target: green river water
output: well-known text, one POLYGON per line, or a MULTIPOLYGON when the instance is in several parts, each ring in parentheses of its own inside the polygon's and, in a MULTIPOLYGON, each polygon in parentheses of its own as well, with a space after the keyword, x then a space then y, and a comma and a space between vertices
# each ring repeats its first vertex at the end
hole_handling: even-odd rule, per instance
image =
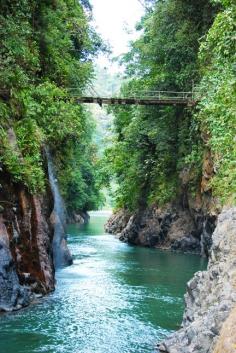
POLYGON ((181 322, 183 311, 183 297, 187 281, 192 277, 193 273, 206 267, 206 261, 197 256, 191 255, 178 254, 152 249, 130 246, 121 242, 111 235, 104 234, 103 225, 107 218, 103 213, 93 213, 89 224, 81 227, 73 225, 68 227, 68 239, 70 248, 74 258, 74 265, 57 272, 57 287, 55 292, 33 305, 19 312, 0 316, 0 353, 34 353, 38 352, 55 353, 150 353, 155 352, 156 342, 178 328, 181 322))

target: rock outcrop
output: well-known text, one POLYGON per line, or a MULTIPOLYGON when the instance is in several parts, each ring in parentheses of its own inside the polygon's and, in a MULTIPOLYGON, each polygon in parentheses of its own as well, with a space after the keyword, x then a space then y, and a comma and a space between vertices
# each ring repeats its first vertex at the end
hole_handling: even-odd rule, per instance
MULTIPOLYGON (((178 196, 168 204, 163 207, 159 207, 155 205, 138 209, 132 214, 124 210, 120 210, 110 217, 104 229, 109 233, 119 235, 120 240, 138 245, 153 247, 168 248, 176 251, 198 253, 204 256, 208 256, 212 243, 212 234, 215 228, 216 221, 221 208, 211 194, 210 180, 214 174, 213 164, 210 151, 206 149, 203 160, 202 176, 198 183, 194 178, 194 173, 187 169, 182 170, 179 176, 179 189, 178 196), (191 186, 193 183, 198 184, 197 190, 194 196, 191 190, 191 186)), ((145 204, 145 199, 142 203, 145 204)))
POLYGON ((131 214, 126 210, 122 209, 111 215, 111 216, 105 225, 105 231, 111 234, 120 234, 126 227, 128 223, 131 216, 131 214))
POLYGON ((0 311, 7 310, 16 310, 29 304, 30 300, 34 298, 33 294, 40 295, 48 293, 54 289, 54 269, 52 255, 52 249, 53 229, 50 223, 49 218, 53 204, 50 191, 48 190, 47 194, 37 197, 30 194, 23 185, 17 184, 12 182, 8 174, 1 171, 0 174, 1 185, 0 192, 0 311))
POLYGON ((228 353, 235 353, 236 351, 236 307, 234 307, 226 321, 224 323, 221 330, 219 340, 218 338, 217 343, 213 353, 223 353, 221 352, 228 353))
POLYGON ((87 224, 89 221, 90 217, 88 213, 86 212, 79 211, 75 212, 75 211, 68 215, 67 218, 67 222, 70 224, 80 224, 78 225, 87 224))
POLYGON ((236 352, 235 331, 235 322, 236 314, 235 310, 236 300, 236 207, 229 209, 224 209, 218 219, 217 226, 213 235, 213 242, 210 255, 210 259, 207 271, 196 273, 193 279, 187 285, 187 292, 185 296, 185 303, 186 307, 182 325, 182 329, 173 334, 169 339, 159 344, 159 351, 169 353, 227 353, 236 352))
POLYGON ((10 247, 8 235, 6 227, 3 221, 2 215, 0 215, 0 290, 0 311, 9 311, 13 309, 13 308, 18 309, 25 306, 29 303, 29 294, 28 289, 20 285, 18 276, 15 269, 14 262, 10 251, 10 247))
POLYGON ((211 236, 215 228, 216 214, 204 214, 201 210, 185 208, 178 204, 174 204, 168 206, 163 209, 153 206, 142 211, 138 211, 131 215, 124 210, 120 210, 111 216, 104 229, 109 233, 114 234, 118 234, 120 240, 126 242, 136 245, 140 245, 150 247, 168 248, 176 251, 198 253, 208 256, 208 252, 211 246, 211 236))
MULTIPOLYGON (((46 151, 47 162, 48 166, 48 182, 46 192, 37 196, 30 194, 28 190, 22 183, 14 181, 11 175, 7 173, 3 166, 0 166, 0 311, 10 311, 19 309, 24 306, 28 305, 35 296, 47 294, 54 289, 55 281, 55 268, 65 266, 72 263, 72 257, 68 248, 66 238, 66 217, 56 178, 54 177, 53 163, 49 152, 46 151)), ((7 132, 8 142, 12 149, 18 152, 19 157, 23 164, 23 158, 19 150, 16 137, 13 129, 9 128, 7 132)))

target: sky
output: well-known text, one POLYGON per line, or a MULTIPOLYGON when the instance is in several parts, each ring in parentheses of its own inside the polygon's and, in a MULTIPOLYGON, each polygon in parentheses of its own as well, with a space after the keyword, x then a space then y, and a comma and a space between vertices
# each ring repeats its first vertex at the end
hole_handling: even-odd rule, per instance
MULTIPOLYGON (((112 55, 116 57, 123 53, 128 51, 128 44, 130 40, 137 38, 137 33, 135 33, 135 25, 140 19, 144 13, 144 9, 138 0, 89 0, 93 7, 94 24, 100 34, 101 34, 102 38, 109 42, 112 48, 112 55)), ((121 70, 116 64, 112 64, 102 55, 97 60, 98 64, 108 68, 109 71, 113 72, 121 70)))

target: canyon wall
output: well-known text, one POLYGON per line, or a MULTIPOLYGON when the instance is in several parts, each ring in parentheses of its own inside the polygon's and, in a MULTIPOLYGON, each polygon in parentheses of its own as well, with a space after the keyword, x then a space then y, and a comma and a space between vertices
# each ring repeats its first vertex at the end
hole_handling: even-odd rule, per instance
POLYGON ((220 211, 220 207, 217 203, 217 200, 213 198, 211 194, 210 181, 214 174, 213 165, 210 152, 206 150, 203 163, 202 176, 197 186, 197 191, 191 192, 191 172, 187 170, 183 170, 179 176, 179 195, 171 202, 162 207, 154 205, 147 207, 142 207, 134 212, 130 212, 124 209, 116 212, 108 221, 105 227, 107 233, 118 234, 120 240, 133 244, 151 247, 167 248, 172 250, 185 252, 198 253, 204 256, 208 256, 212 243, 212 234, 215 228, 217 217, 220 211))
POLYGON ((228 353, 235 352, 236 348, 235 333, 235 317, 236 295, 236 208, 232 208, 223 210, 218 219, 217 226, 213 234, 213 243, 210 254, 210 259, 207 271, 196 273, 193 279, 187 285, 187 292, 185 296, 185 309, 182 328, 165 341, 158 345, 160 352, 173 353, 228 353))
POLYGON ((49 188, 44 195, 36 196, 30 195, 24 186, 12 182, 10 176, 1 169, 0 174, 1 187, 0 188, 0 309, 5 311, 18 309, 29 304, 34 297, 33 292, 37 295, 45 294, 53 290, 55 282, 54 277, 54 269, 52 255, 52 250, 53 228, 50 224, 49 218, 53 207, 53 201, 49 188))
POLYGON ((149 247, 156 247, 166 249, 171 249, 175 251, 198 253, 208 257, 209 250, 211 245, 211 236, 215 227, 217 216, 216 212, 204 214, 200 208, 200 210, 184 208, 180 205, 176 204, 171 204, 162 209, 155 206, 150 207, 142 211, 138 211, 131 215, 124 210, 120 210, 112 216, 106 224, 105 228, 108 233, 117 234, 120 240, 131 244, 149 247))
POLYGON ((65 228, 66 224, 66 220, 61 217, 62 210, 59 201, 60 197, 58 187, 52 187, 52 183, 57 183, 55 176, 51 175, 47 184, 45 192, 37 195, 30 194, 26 188, 22 183, 13 182, 11 176, 2 168, 0 168, 0 311, 8 311, 17 310, 27 305, 38 296, 44 295, 54 290, 55 282, 55 269, 72 264, 72 258, 67 245, 65 228))
POLYGON ((235 320, 236 300, 236 207, 226 207, 222 210, 216 199, 212 198, 210 183, 214 171, 209 159, 209 154, 205 154, 202 176, 198 191, 194 196, 189 191, 187 178, 181 179, 181 191, 175 201, 162 208, 155 205, 131 213, 126 210, 119 210, 110 218, 106 226, 107 231, 114 234, 118 234, 120 240, 137 245, 153 247, 166 248, 179 251, 197 253, 209 257, 209 263, 206 271, 196 273, 192 280, 187 284, 187 292, 185 296, 185 310, 181 329, 162 342, 157 345, 160 353, 231 353, 236 352, 235 320))

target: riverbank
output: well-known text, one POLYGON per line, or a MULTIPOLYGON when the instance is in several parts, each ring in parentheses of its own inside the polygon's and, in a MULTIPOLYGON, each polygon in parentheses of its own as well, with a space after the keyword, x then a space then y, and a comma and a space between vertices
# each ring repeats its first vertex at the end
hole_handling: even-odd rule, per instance
POLYGON ((187 292, 185 295, 185 310, 182 325, 183 328, 175 333, 168 339, 159 345, 160 352, 173 353, 207 353, 222 353, 235 352, 235 342, 230 334, 234 332, 234 308, 236 305, 236 265, 235 261, 236 255, 236 241, 235 237, 236 229, 236 207, 229 209, 224 209, 218 220, 216 229, 213 235, 213 244, 211 249, 209 265, 206 271, 196 273, 193 278, 187 285, 187 292), (219 350, 219 347, 224 347, 224 350, 219 350))
POLYGON ((218 212, 211 205, 207 208, 200 204, 191 204, 191 206, 185 207, 178 203, 172 203, 163 208, 159 208, 155 206, 151 206, 131 213, 127 210, 123 209, 117 211, 111 216, 105 226, 106 231, 111 234, 115 234, 121 241, 136 245, 166 249, 174 251, 198 254, 204 257, 208 257, 212 242, 212 235, 216 225, 218 212))
POLYGON ((180 249, 174 245, 177 243, 187 244, 181 247, 181 251, 201 254, 202 246, 201 242, 205 240, 206 245, 206 235, 210 241, 207 249, 209 256, 209 263, 207 271, 196 273, 192 280, 188 282, 185 297, 185 310, 181 330, 176 332, 168 339, 158 345, 160 352, 171 353, 209 353, 218 352, 223 353, 219 347, 225 347, 224 353, 229 352, 235 352, 235 346, 232 337, 234 318, 234 308, 236 304, 236 266, 235 262, 236 248, 235 234, 236 230, 236 208, 225 208, 216 221, 216 217, 212 217, 213 223, 208 223, 206 219, 202 231, 203 235, 192 240, 192 235, 186 232, 191 224, 183 215, 180 219, 173 212, 165 213, 165 217, 158 209, 149 210, 145 215, 139 214, 130 215, 122 210, 113 215, 107 223, 106 228, 111 233, 119 232, 117 237, 121 240, 132 244, 178 251, 180 249), (174 238, 171 237, 174 229, 174 238))

